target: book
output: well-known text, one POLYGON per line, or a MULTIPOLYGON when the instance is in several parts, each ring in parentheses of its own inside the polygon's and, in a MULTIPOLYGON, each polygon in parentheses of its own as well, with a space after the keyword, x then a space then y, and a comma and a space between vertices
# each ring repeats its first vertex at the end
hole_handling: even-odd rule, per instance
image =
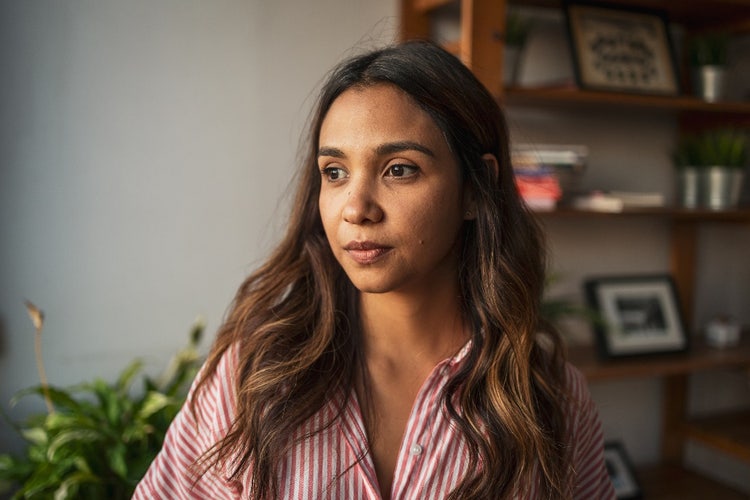
POLYGON ((622 212, 624 205, 621 199, 611 196, 606 193, 599 191, 595 191, 587 194, 574 196, 572 199, 572 206, 577 209, 582 210, 586 210, 606 212, 622 212))
POLYGON ((657 192, 639 192, 617 191, 610 191, 608 194, 613 197, 622 200, 624 208, 649 207, 660 207, 665 205, 665 198, 663 193, 657 192))
POLYGON ((592 191, 592 192, 575 196, 571 199, 573 207, 582 210, 588 210, 608 212, 619 212, 625 209, 630 208, 662 207, 665 203, 664 193, 654 192, 598 191, 592 191))

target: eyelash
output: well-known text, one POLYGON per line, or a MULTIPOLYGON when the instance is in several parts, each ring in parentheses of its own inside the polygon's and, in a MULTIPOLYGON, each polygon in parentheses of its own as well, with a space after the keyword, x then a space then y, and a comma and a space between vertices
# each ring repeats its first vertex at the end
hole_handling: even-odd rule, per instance
POLYGON ((335 182, 340 180, 346 176, 340 176, 336 178, 332 178, 332 173, 336 171, 344 173, 343 169, 339 167, 330 166, 321 169, 320 171, 322 176, 326 178, 330 182, 335 182))
MULTIPOLYGON (((385 175, 396 179, 409 178, 417 174, 419 170, 416 166, 409 164, 394 164, 387 167, 385 175), (400 168, 403 172, 399 175, 394 175, 393 169, 400 168)), ((330 166, 329 167, 325 167, 320 170, 321 175, 326 178, 330 182, 337 182, 349 176, 342 167, 330 166), (334 178, 334 172, 339 172, 338 176, 334 178)))
POLYGON ((416 166, 408 164, 395 164, 389 166, 386 170, 386 175, 391 177, 398 178, 410 177, 416 174, 419 170, 416 166), (400 168, 404 170, 411 171, 411 173, 405 173, 405 172, 400 175, 392 175, 393 169, 395 168, 400 168))

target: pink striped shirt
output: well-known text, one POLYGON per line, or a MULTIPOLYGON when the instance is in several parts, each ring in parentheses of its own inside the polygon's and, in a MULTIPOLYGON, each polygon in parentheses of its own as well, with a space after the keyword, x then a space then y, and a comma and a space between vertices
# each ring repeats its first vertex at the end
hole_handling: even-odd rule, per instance
MULTIPOLYGON (((134 500, 171 499, 221 499, 246 498, 250 488, 250 470, 237 480, 230 481, 228 471, 212 469, 197 479, 191 472, 190 465, 226 433, 237 410, 234 379, 238 362, 236 349, 229 349, 206 387, 197 394, 192 388, 189 398, 197 397, 195 413, 187 403, 170 426, 163 448, 136 489, 134 500)), ((421 387, 406 427, 393 479, 391 498, 395 500, 438 499, 447 496, 467 472, 468 451, 465 439, 442 409, 440 393, 450 376, 457 371, 469 348, 468 343, 457 355, 438 364, 421 387)), ((367 439, 361 410, 355 397, 351 397, 340 419, 323 431, 298 441, 281 465, 279 473, 279 498, 296 500, 361 499, 375 500, 381 497, 373 462, 367 452, 367 439)), ((604 465, 602 431, 596 408, 590 397, 585 380, 576 369, 568 364, 567 374, 572 396, 568 424, 571 437, 573 468, 576 472, 574 497, 580 499, 614 499, 615 495, 604 465)), ((328 403, 296 432, 295 438, 308 435, 323 422, 330 422, 346 399, 343 394, 328 403)), ((529 491, 523 498, 547 497, 542 492, 529 491)))

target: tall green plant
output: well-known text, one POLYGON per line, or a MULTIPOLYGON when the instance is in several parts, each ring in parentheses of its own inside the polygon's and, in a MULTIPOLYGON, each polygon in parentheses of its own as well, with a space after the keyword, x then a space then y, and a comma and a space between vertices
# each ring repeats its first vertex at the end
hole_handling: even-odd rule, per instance
POLYGON ((726 66, 728 50, 729 38, 726 33, 710 33, 692 37, 688 45, 689 56, 691 65, 695 67, 708 65, 715 66, 726 66))
POLYGON ((672 156, 674 164, 678 168, 688 166, 702 167, 721 166, 732 168, 742 168, 747 165, 750 154, 750 140, 745 130, 729 128, 706 130, 699 134, 685 134, 680 137, 672 156))
MULTIPOLYGON (((201 363, 197 349, 204 327, 199 321, 191 330, 188 345, 175 355, 167 368, 158 379, 142 375, 143 389, 134 393, 130 388, 141 373, 142 362, 137 360, 128 365, 113 384, 99 379, 66 389, 49 386, 44 378, 41 385, 20 391, 12 400, 11 406, 25 396, 36 395, 46 398, 48 413, 33 415, 21 424, 11 422, 27 442, 27 448, 23 456, 0 455, 0 493, 15 490, 11 499, 130 499, 135 487, 162 446, 167 428, 184 402, 185 394, 201 363)), ((39 339, 43 322, 41 311, 27 303, 39 339)), ((36 362, 42 363, 39 354, 36 362)))
POLYGON ((508 46, 519 47, 519 48, 524 46, 533 25, 531 19, 522 16, 518 13, 514 11, 509 11, 507 15, 506 24, 505 42, 508 46))

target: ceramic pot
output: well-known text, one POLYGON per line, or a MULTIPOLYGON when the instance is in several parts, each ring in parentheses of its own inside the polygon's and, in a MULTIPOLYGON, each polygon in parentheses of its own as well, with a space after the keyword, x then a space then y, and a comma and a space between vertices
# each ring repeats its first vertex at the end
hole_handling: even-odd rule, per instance
POLYGON ((702 188, 702 203, 704 207, 713 210, 722 210, 735 207, 738 203, 744 178, 744 172, 740 169, 732 168, 721 166, 712 166, 702 170, 702 178, 700 181, 702 188))
POLYGON ((725 84, 725 69, 723 66, 709 65, 697 67, 693 69, 693 84, 694 94, 704 100, 710 102, 718 101, 724 98, 725 84))
POLYGON ((677 175, 677 202, 678 206, 686 208, 697 208, 700 203, 700 170, 696 167, 688 166, 679 168, 677 175))
POLYGON ((503 84, 506 86, 512 86, 517 82, 519 63, 521 58, 522 48, 519 46, 506 45, 504 49, 503 58, 503 84))

